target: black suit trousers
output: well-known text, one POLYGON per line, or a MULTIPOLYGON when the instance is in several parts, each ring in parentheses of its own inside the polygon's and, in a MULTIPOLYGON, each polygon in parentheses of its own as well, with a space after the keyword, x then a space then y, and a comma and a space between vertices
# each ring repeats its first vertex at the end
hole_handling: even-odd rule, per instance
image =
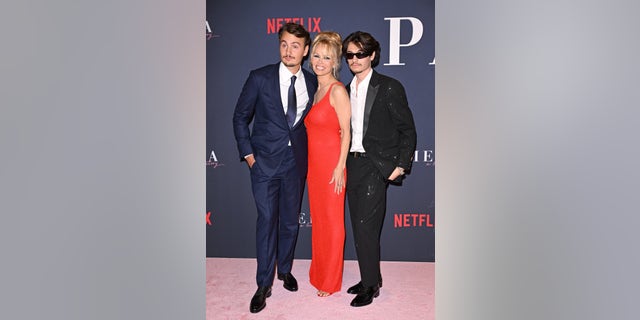
POLYGON ((367 287, 377 285, 381 277, 380 266, 380 236, 386 209, 386 194, 388 186, 388 181, 373 164, 371 158, 361 157, 356 158, 349 155, 347 161, 347 195, 356 251, 362 284, 367 287))

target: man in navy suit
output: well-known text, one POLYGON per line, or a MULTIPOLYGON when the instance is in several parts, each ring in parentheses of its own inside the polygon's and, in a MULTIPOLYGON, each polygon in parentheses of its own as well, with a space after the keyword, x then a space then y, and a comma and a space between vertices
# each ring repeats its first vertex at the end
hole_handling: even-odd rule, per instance
POLYGON ((380 74, 373 69, 379 62, 381 49, 379 43, 369 33, 358 31, 347 36, 343 42, 343 53, 354 77, 347 89, 350 95, 352 113, 352 140, 347 161, 347 195, 361 280, 346 291, 357 296, 351 301, 351 306, 358 307, 368 305, 378 296, 382 281, 380 269, 380 236, 386 210, 386 192, 390 182, 400 183, 403 177, 411 168, 417 137, 413 116, 409 106, 404 88, 400 82, 390 77, 380 74))
POLYGON ((307 135, 303 120, 311 107, 317 86, 317 79, 313 74, 301 67, 303 60, 308 53, 310 42, 310 34, 300 24, 288 23, 281 27, 278 34, 280 55, 280 62, 251 71, 245 83, 236 105, 233 120, 234 132, 240 156, 249 165, 253 194, 257 209, 256 237, 257 259, 257 269, 256 280, 258 288, 250 302, 250 312, 257 313, 266 307, 266 298, 270 296, 276 265, 279 280, 283 280, 283 287, 290 291, 298 291, 298 284, 291 271, 299 226, 298 221, 307 170, 307 135), (248 127, 253 120, 253 127, 248 127))

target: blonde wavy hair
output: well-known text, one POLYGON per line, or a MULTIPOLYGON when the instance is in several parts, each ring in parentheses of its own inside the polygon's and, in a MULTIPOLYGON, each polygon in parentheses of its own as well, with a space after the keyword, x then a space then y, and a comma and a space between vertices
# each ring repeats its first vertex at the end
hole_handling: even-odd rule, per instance
MULTIPOLYGON (((332 74, 335 78, 339 80, 339 72, 341 67, 342 49, 342 40, 341 36, 337 33, 332 31, 324 31, 317 34, 312 41, 311 50, 312 54, 316 46, 325 46, 328 50, 332 58, 334 58, 334 65, 332 68, 332 74)), ((313 65, 310 58, 309 63, 312 71, 313 69, 313 65)))

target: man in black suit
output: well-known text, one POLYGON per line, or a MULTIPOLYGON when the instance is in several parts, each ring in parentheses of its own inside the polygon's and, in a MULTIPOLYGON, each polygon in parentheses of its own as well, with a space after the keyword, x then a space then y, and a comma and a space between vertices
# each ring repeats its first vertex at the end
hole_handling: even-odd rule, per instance
POLYGON ((298 284, 291 272, 299 225, 298 221, 307 170, 307 137, 304 119, 312 104, 317 85, 316 76, 302 68, 302 61, 309 51, 310 35, 300 24, 288 23, 281 27, 278 34, 280 55, 280 62, 251 71, 246 81, 237 102, 233 118, 234 132, 240 157, 249 165, 253 194, 257 209, 256 238, 257 266, 256 280, 258 288, 250 302, 250 313, 257 313, 266 307, 266 298, 270 296, 276 266, 279 280, 284 280, 283 287, 290 291, 298 291, 298 284), (253 127, 248 127, 253 120, 253 127))
POLYGON ((347 36, 343 42, 343 53, 354 77, 347 89, 350 94, 352 113, 352 140, 347 161, 347 194, 361 281, 348 289, 348 293, 357 294, 350 306, 358 307, 368 305, 378 296, 382 281, 380 269, 380 237, 386 209, 386 193, 389 182, 400 183, 404 175, 410 170, 416 145, 416 132, 413 116, 408 104, 404 88, 400 82, 390 77, 380 74, 373 69, 380 61, 380 45, 369 33, 358 31, 347 36))

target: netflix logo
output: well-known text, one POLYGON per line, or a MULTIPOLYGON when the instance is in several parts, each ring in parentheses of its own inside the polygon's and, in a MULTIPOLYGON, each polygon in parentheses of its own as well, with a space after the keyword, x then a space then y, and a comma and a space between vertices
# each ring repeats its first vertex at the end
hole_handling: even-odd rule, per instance
POLYGON ((434 226, 430 214, 420 213, 395 213, 394 216, 394 228, 409 228, 422 227, 433 228, 434 226))
POLYGON ((299 17, 289 17, 285 18, 267 18, 267 34, 277 33, 280 28, 285 24, 289 22, 293 22, 302 25, 309 32, 321 32, 320 23, 322 17, 305 17, 307 18, 299 17))

